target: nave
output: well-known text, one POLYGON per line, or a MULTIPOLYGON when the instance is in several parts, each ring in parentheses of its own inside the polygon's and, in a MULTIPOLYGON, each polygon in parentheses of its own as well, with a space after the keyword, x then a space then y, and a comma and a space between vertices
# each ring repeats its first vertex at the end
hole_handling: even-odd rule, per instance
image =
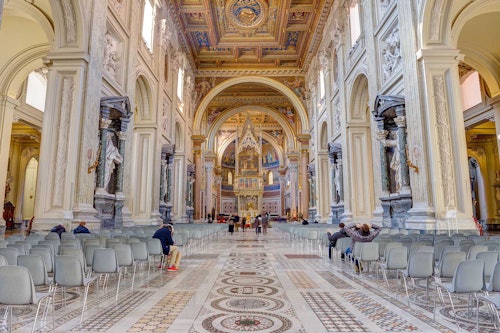
MULTIPOLYGON (((288 235, 275 226, 265 235, 257 235, 252 229, 230 235, 223 228, 219 234, 203 240, 191 247, 183 246, 182 250, 184 254, 179 270, 175 272, 160 271, 155 267, 148 279, 147 264, 136 276, 134 291, 131 290, 131 273, 121 281, 119 300, 115 304, 116 279, 111 279, 107 290, 100 292, 100 303, 97 307, 95 291, 91 288, 83 323, 79 325, 82 303, 78 293, 72 290, 66 294, 67 304, 65 308, 61 308, 60 296, 56 295, 56 332, 176 332, 180 333, 215 332, 294 332, 307 333, 334 332, 452 332, 457 331, 449 304, 444 307, 439 306, 434 321, 432 299, 425 300, 424 285, 419 282, 416 301, 410 290, 412 300, 411 307, 407 306, 404 290, 400 287, 396 295, 396 281, 393 274, 389 274, 390 289, 381 278, 377 279, 372 269, 359 275, 346 263, 328 260, 327 247, 322 248, 297 240, 291 241, 288 235)), ((29 318, 33 318, 33 309, 14 309, 14 332, 29 332, 31 328, 29 318)), ((475 315, 468 318, 461 318, 461 331, 469 332, 475 330, 475 315)), ((459 315, 464 314, 467 298, 458 303, 459 315)), ((493 332, 491 326, 482 326, 480 332, 493 332)), ((51 323, 50 313, 47 322, 51 323)))

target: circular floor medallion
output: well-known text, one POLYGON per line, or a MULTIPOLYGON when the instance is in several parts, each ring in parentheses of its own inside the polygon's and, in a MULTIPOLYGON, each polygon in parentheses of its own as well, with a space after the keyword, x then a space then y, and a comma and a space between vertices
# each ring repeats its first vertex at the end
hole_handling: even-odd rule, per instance
POLYGON ((292 328, 292 322, 284 317, 272 314, 259 313, 253 313, 233 315, 234 314, 223 315, 217 314, 205 319, 202 324, 204 329, 210 332, 256 332, 263 331, 271 333, 272 332, 285 332, 292 328))
POLYGON ((273 287, 265 286, 256 286, 250 285, 248 286, 229 286, 218 289, 217 291, 220 295, 229 296, 267 296, 274 295, 278 293, 278 289, 273 287))
POLYGON ((279 309, 283 308, 284 304, 282 301, 274 299, 261 297, 257 298, 244 297, 232 298, 225 297, 223 298, 217 299, 212 302, 211 305, 214 308, 221 311, 225 311, 241 313, 241 311, 275 311, 279 309))
POLYGON ((249 276, 247 277, 243 276, 241 277, 233 277, 222 279, 222 281, 221 282, 226 284, 233 285, 267 285, 271 284, 275 282, 275 279, 268 278, 264 277, 249 276))
POLYGON ((271 272, 267 271, 228 271, 223 273, 227 276, 250 277, 254 277, 271 276, 271 272))

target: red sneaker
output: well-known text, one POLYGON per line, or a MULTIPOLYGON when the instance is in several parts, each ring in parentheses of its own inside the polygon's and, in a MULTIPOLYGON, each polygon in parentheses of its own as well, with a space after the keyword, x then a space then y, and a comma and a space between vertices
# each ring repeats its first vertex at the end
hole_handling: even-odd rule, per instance
POLYGON ((177 271, 178 270, 175 266, 174 264, 173 266, 172 266, 168 268, 167 267, 167 271, 177 271))

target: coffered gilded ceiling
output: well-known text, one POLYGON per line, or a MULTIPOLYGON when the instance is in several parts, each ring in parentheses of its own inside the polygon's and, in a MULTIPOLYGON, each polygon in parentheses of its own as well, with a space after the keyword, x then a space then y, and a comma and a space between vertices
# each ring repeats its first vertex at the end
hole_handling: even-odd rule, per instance
POLYGON ((254 74, 297 75, 306 71, 319 45, 323 28, 334 0, 184 0, 174 0, 169 2, 170 12, 174 15, 184 50, 197 71, 196 76, 224 75, 228 73, 247 72, 254 74))

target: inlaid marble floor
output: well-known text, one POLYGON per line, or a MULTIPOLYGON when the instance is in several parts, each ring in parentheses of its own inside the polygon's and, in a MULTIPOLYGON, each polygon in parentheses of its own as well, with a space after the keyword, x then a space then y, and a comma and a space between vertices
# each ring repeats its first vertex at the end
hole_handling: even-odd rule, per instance
MULTIPOLYGON (((348 264, 328 260, 325 247, 322 257, 319 248, 312 249, 305 245, 292 242, 275 228, 269 230, 267 235, 257 235, 251 230, 230 235, 226 234, 208 243, 199 244, 190 251, 183 249, 184 255, 179 272, 161 272, 155 267, 148 280, 147 267, 140 270, 136 277, 135 288, 131 291, 131 277, 127 276, 120 287, 119 301, 115 304, 116 279, 112 279, 107 291, 101 291, 99 307, 93 289, 89 297, 88 308, 81 326, 79 321, 82 302, 77 291, 68 293, 66 307, 61 308, 60 295, 56 297, 55 332, 161 332, 190 333, 213 332, 221 333, 238 332, 290 332, 311 333, 334 332, 453 332, 457 331, 450 305, 438 304, 433 321, 433 299, 426 299, 423 283, 418 285, 417 295, 413 294, 411 307, 407 306, 405 295, 401 288, 396 294, 396 280, 392 278, 389 289, 382 279, 377 280, 373 271, 360 276, 354 272, 348 264)), ((30 332, 31 309, 21 308, 14 311, 14 331, 19 332, 30 332)), ((461 318, 461 331, 469 332, 475 330, 475 315, 469 316, 465 313, 466 298, 460 302, 458 314, 461 318)), ((480 332, 493 332, 492 327, 485 324, 480 327, 480 332)), ((486 317, 487 313, 481 311, 481 317, 486 317)), ((53 320, 49 314, 48 325, 53 320)), ((5 331, 5 321, 0 328, 5 331)))

